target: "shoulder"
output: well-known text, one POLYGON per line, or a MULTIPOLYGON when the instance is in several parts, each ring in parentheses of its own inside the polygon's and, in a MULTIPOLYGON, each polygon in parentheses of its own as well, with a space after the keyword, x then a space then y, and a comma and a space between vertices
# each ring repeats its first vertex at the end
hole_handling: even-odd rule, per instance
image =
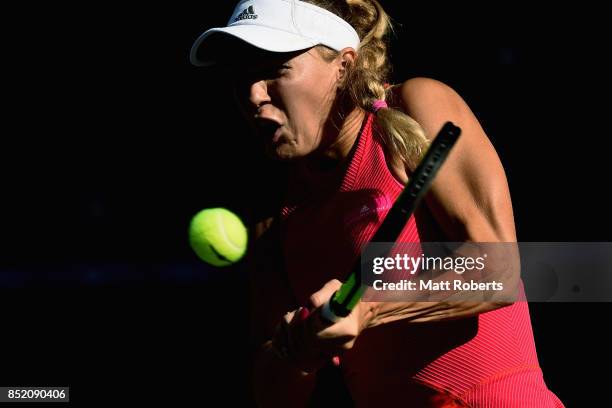
POLYGON ((438 91, 447 91, 452 90, 448 85, 438 80, 432 78, 424 77, 414 77, 394 86, 403 91, 409 92, 412 91, 425 91, 429 90, 438 91))
POLYGON ((453 88, 442 82, 431 78, 416 77, 395 86, 392 90, 392 103, 395 108, 401 110, 416 121, 423 129, 428 139, 433 139, 446 122, 451 122, 462 129, 462 135, 454 150, 455 160, 449 160, 452 164, 445 167, 470 162, 487 162, 496 166, 501 165, 496 152, 479 121, 466 102, 453 88))
POLYGON ((465 101, 453 88, 442 82, 431 78, 415 77, 392 87, 393 105, 415 119, 426 131, 428 137, 434 136, 430 130, 439 128, 447 121, 467 125, 476 123, 476 119, 465 101))

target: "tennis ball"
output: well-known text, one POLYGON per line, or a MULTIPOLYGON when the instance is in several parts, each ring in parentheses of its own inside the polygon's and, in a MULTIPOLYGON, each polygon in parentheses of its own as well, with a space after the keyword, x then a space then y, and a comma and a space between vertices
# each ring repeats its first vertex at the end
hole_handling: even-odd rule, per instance
POLYGON ((189 239, 191 247, 200 258, 206 262, 215 266, 226 266, 235 263, 245 254, 247 245, 247 231, 244 225, 238 216, 229 210, 222 208, 211 208, 200 211, 192 218, 189 229, 189 239))

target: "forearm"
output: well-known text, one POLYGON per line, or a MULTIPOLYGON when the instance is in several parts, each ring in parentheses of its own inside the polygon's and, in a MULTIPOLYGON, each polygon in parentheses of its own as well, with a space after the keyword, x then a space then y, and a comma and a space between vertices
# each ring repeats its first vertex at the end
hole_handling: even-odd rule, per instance
MULTIPOLYGON (((403 300, 400 295, 383 301, 373 302, 361 302, 363 327, 367 328, 399 320, 407 320, 417 323, 452 320, 471 317, 510 305, 516 300, 520 276, 515 272, 508 274, 495 275, 501 277, 497 283, 503 289, 499 291, 461 290, 425 290, 407 295, 403 300)), ((439 274, 436 278, 423 280, 447 284, 449 289, 454 281, 471 282, 465 276, 461 277, 453 272, 439 274)), ((482 284, 494 281, 491 275, 486 275, 482 276, 473 280, 482 284)))
POLYGON ((370 317, 365 325, 366 329, 398 320, 408 320, 415 323, 444 321, 470 317, 506 306, 510 305, 512 302, 405 302, 362 302, 362 307, 370 310, 370 317))
MULTIPOLYGON (((363 327, 371 327, 401 319, 417 322, 431 322, 467 318, 512 304, 517 299, 520 283, 520 259, 516 243, 466 243, 455 248, 443 258, 447 261, 451 260, 450 269, 434 269, 422 268, 417 275, 410 279, 414 284, 415 289, 402 292, 388 292, 379 294, 371 299, 377 302, 361 302, 362 320, 366 322, 363 327), (466 259, 472 260, 475 266, 479 263, 480 267, 467 268, 466 259), (462 265, 462 270, 452 265, 462 265), (475 290, 472 285, 479 285, 475 290)), ((427 250, 439 254, 443 246, 436 244, 422 244, 427 250)))
POLYGON ((268 341, 256 352, 252 376, 255 398, 258 406, 263 407, 305 407, 314 388, 315 382, 315 374, 307 374, 303 372, 286 360, 279 357, 272 349, 271 341, 268 341))

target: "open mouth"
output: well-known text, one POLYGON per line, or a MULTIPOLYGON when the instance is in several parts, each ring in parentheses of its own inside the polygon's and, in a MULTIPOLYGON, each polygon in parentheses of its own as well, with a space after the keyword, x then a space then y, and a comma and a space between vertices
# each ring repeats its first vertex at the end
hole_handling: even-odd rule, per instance
POLYGON ((276 139, 278 135, 277 133, 281 126, 276 122, 272 120, 260 118, 257 121, 257 127, 259 134, 263 137, 267 139, 276 139))

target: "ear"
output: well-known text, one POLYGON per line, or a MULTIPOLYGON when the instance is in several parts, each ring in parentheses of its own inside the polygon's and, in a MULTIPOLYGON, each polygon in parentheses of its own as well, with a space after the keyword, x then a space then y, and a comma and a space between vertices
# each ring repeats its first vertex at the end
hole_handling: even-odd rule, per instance
POLYGON ((335 61, 337 69, 338 88, 342 89, 344 86, 347 79, 349 70, 351 66, 353 66, 357 57, 357 53, 354 49, 349 47, 350 48, 345 48, 340 51, 338 56, 335 61))

